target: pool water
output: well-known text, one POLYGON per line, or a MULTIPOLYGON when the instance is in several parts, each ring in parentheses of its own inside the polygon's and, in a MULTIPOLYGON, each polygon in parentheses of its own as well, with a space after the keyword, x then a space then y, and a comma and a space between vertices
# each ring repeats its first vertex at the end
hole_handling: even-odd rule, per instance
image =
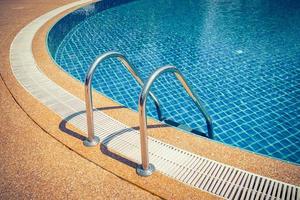
MULTIPOLYGON (((203 102, 214 123, 214 140, 265 155, 299 164, 300 160, 300 0, 191 0, 187 1, 177 0, 140 0, 124 2, 111 6, 105 1, 85 7, 71 14, 76 20, 65 18, 50 31, 48 39, 49 50, 58 65, 68 73, 83 82, 88 67, 98 55, 110 50, 122 52, 140 72, 144 81, 155 69, 168 64, 175 65, 184 75, 203 102)), ((163 115, 169 120, 182 124, 204 133, 206 132, 206 125, 202 116, 174 76, 167 74, 159 78, 151 89, 161 102, 163 115)), ((104 62, 97 70, 93 82, 93 87, 103 94, 132 109, 137 110, 138 95, 142 89, 115 58, 104 62)), ((147 106, 149 116, 157 118, 154 103, 149 99, 147 106)))

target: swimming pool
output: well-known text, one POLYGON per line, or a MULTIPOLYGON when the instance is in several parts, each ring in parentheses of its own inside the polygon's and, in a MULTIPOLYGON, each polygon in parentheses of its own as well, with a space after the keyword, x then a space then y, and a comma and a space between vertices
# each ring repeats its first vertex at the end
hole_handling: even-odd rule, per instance
MULTIPOLYGON (((135 1, 121 1, 103 1, 78 10, 59 21, 50 31, 48 37, 49 51, 59 66, 75 78, 83 82, 88 67, 98 55, 110 50, 122 52, 140 72, 145 81, 156 68, 168 64, 176 65, 184 75, 204 103, 214 122, 214 140, 265 155, 300 164, 300 7, 300 2, 279 0, 273 1, 199 1, 159 0, 154 2, 145 0, 135 1)), ((174 77, 169 75, 164 75, 153 86, 152 91, 161 101, 163 114, 168 120, 177 122, 202 132, 206 132, 203 118, 174 77)), ((141 89, 127 71, 115 60, 108 60, 96 72, 92 87, 123 105, 136 110, 138 97, 141 89)), ((154 103, 149 99, 147 107, 149 116, 157 117, 154 103)))

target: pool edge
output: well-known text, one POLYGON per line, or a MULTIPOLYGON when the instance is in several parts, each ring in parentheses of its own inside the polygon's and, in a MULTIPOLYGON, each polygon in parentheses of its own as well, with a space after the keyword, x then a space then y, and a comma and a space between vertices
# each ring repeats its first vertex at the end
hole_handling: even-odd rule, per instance
MULTIPOLYGON (((36 35, 33 42, 33 53, 36 58, 37 63, 40 63, 41 69, 45 72, 47 76, 65 89, 81 99, 84 100, 83 87, 82 83, 67 74, 62 70, 53 62, 50 60, 46 60, 47 56, 50 57, 45 51, 36 51, 34 47, 42 45, 43 46, 41 50, 45 49, 48 50, 46 44, 41 44, 41 42, 36 40, 38 37, 45 38, 49 29, 57 19, 68 13, 66 12, 52 19, 39 30, 36 35), (38 59, 42 57, 46 59, 38 59), (67 80, 69 81, 62 81, 67 80)), ((229 162, 214 155, 201 154, 202 150, 194 148, 189 148, 191 147, 186 144, 191 145, 191 143, 195 142, 195 136, 192 135, 190 136, 183 132, 171 127, 171 131, 175 131, 172 133, 167 133, 164 129, 160 134, 160 129, 156 129, 156 131, 149 131, 149 134, 153 137, 157 138, 177 146, 182 142, 179 141, 185 140, 188 142, 179 147, 193 152, 217 161, 218 161, 255 173, 273 178, 271 175, 266 175, 262 172, 253 170, 253 171, 246 166, 240 164, 242 163, 229 162), (175 132, 176 136, 182 137, 180 139, 174 140, 174 132, 175 132)), ((281 169, 287 165, 291 165, 300 168, 297 165, 283 161, 263 156, 243 150, 239 148, 233 147, 203 138, 196 137, 196 140, 201 140, 199 145, 203 145, 203 143, 207 143, 207 151, 210 151, 209 148, 212 145, 224 145, 226 150, 231 152, 228 154, 232 154, 237 155, 231 151, 239 151, 241 156, 250 160, 248 156, 255 157, 251 160, 256 161, 262 159, 265 165, 267 160, 267 162, 273 162, 269 168, 276 166, 278 161, 282 166, 278 167, 281 169)), ((137 113, 136 113, 129 109, 122 109, 122 113, 118 112, 104 112, 109 115, 131 127, 138 127, 137 119, 138 119, 137 113), (131 122, 136 121, 135 124, 131 122)), ((108 104, 108 106, 119 106, 121 105, 115 102, 96 91, 94 91, 95 97, 95 107, 99 107, 101 104, 108 104)), ((149 125, 157 124, 157 121, 150 119, 149 121, 149 125)), ((276 174, 280 171, 276 170, 276 174)), ((274 178, 278 180, 277 176, 274 178)), ((265 170, 268 172, 270 170, 265 170)))

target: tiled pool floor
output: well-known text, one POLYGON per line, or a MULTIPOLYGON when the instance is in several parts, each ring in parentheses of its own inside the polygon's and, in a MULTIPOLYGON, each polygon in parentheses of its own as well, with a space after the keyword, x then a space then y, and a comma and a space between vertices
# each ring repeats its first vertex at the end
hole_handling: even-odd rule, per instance
MULTIPOLYGON (((115 50, 125 54, 130 61, 138 68, 142 75, 143 79, 147 78, 154 69, 167 64, 172 64, 179 68, 204 102, 209 113, 212 117, 214 124, 215 140, 255 152, 296 163, 300 163, 300 37, 300 13, 296 11, 300 4, 295 1, 283 1, 279 0, 266 3, 249 1, 241 2, 192 1, 188 3, 175 0, 171 1, 159 0, 154 4, 150 1, 143 0, 129 3, 105 10, 89 18, 84 22, 75 27, 64 39, 55 53, 55 60, 64 70, 79 80, 83 81, 87 68, 97 55, 109 50, 115 50)), ((154 85, 153 91, 162 103, 163 115, 169 119, 201 131, 206 132, 204 123, 201 115, 189 99, 181 86, 176 82, 174 77, 166 75, 158 80, 154 85)), ((128 107, 136 110, 138 95, 141 89, 125 69, 116 61, 106 61, 96 72, 93 84, 94 88, 111 98, 128 107)), ((149 115, 156 117, 155 108, 152 102, 148 101, 149 115)), ((90 6, 84 10, 78 11, 79 15, 85 14, 94 7, 90 6)))

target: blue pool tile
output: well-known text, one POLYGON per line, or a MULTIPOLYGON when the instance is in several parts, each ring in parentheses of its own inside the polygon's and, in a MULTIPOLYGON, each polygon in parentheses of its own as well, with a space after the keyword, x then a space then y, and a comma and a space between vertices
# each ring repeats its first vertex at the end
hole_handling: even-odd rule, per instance
MULTIPOLYGON (((135 1, 122 0, 110 1, 104 0, 69 16, 51 30, 48 37, 49 49, 56 62, 68 73, 82 82, 89 66, 98 55, 110 50, 115 50, 124 54, 140 72, 143 80, 147 79, 154 70, 161 66, 169 64, 175 65, 183 74, 204 103, 214 122, 215 140, 269 156, 294 162, 300 163, 300 40, 300 14, 296 9, 300 1, 272 1, 272 5, 247 0, 240 5, 240 1, 234 0, 226 4, 207 0, 201 1, 158 0, 155 4, 147 0, 135 1), (275 16, 265 10, 270 10, 277 13, 275 16), (60 28, 68 27, 69 32, 60 28)), ((206 131, 205 123, 202 116, 173 75, 164 75, 155 82, 151 90, 160 99, 164 116, 169 119, 196 129, 206 131)), ((95 72, 93 83, 95 89, 123 105, 136 110, 138 97, 141 88, 116 59, 110 59, 102 64, 95 72)), ((148 115, 158 117, 153 103, 150 99, 147 104, 148 115)))

